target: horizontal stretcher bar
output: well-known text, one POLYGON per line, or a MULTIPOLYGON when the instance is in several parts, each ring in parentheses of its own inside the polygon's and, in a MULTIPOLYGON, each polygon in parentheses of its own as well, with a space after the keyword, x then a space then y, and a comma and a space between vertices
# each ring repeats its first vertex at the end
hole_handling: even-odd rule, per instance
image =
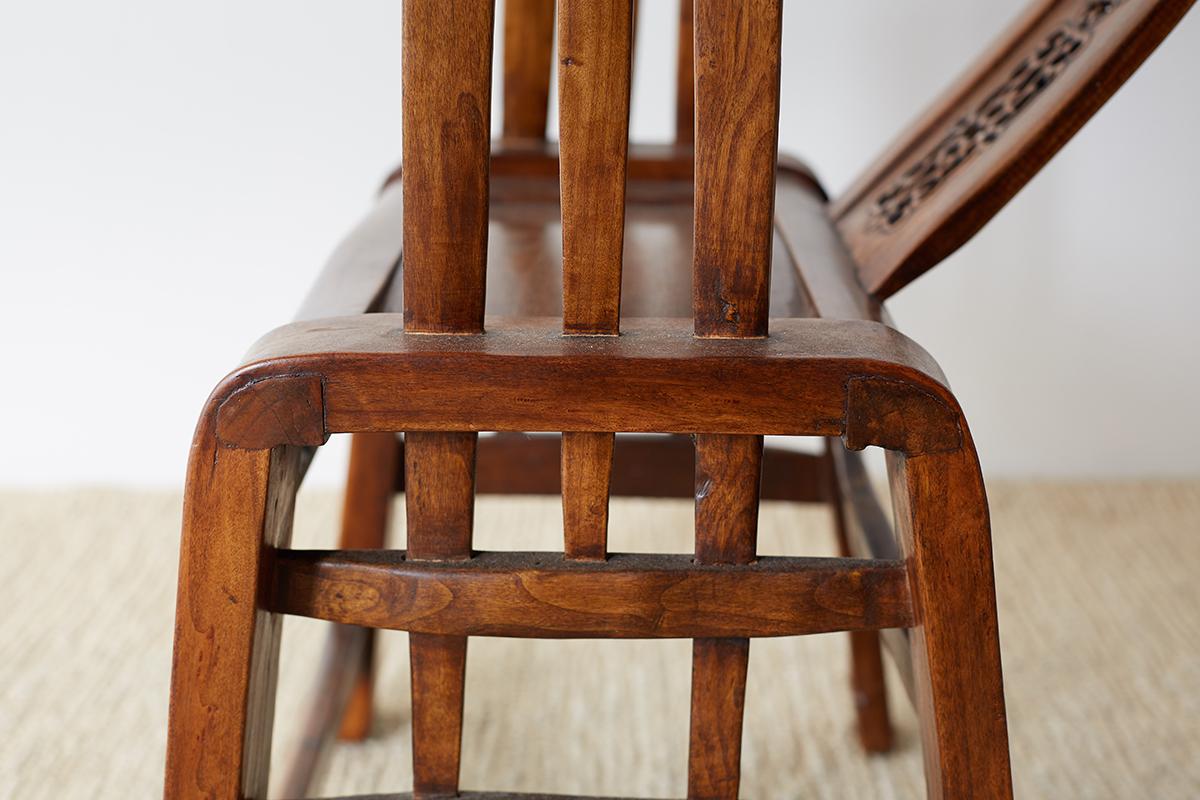
POLYGON ((748 566, 696 565, 690 555, 613 554, 605 561, 568 561, 558 552, 488 552, 457 562, 409 561, 403 551, 320 551, 280 550, 274 554, 274 578, 269 604, 273 611, 355 625, 434 634, 544 638, 650 638, 765 637, 912 626, 913 618, 906 569, 901 561, 765 557, 748 566))

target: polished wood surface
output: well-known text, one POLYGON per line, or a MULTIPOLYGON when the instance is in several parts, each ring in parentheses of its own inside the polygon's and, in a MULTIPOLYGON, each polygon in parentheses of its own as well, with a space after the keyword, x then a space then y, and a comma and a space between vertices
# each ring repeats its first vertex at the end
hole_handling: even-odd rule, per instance
POLYGON ((281 613, 323 618, 338 625, 287 794, 301 795, 335 729, 354 739, 370 732, 371 638, 360 626, 410 632, 414 792, 401 798, 515 796, 458 792, 468 636, 693 638, 688 798, 737 798, 750 638, 849 630, 859 739, 868 752, 892 747, 880 646, 891 655, 918 714, 929 798, 1010 798, 1012 793, 987 502, 977 456, 963 413, 936 361, 898 330, 881 302, 961 245, 999 210, 1131 74, 1189 8, 1192 0, 1041 0, 840 198, 832 202, 804 164, 778 154, 782 0, 681 0, 674 144, 648 146, 627 141, 636 1, 508 0, 504 8, 504 135, 491 142, 493 2, 404 1, 402 167, 388 177, 375 208, 330 259, 295 321, 265 335, 205 403, 191 452, 184 507, 165 797, 261 800, 266 796, 281 613), (331 552, 287 549, 295 494, 312 454, 334 433, 355 434, 340 548, 331 552), (472 538, 476 493, 562 493, 564 546, 561 553, 475 553, 472 538), (639 495, 695 498, 696 556, 608 554, 609 497, 639 495), (832 504, 842 559, 756 557, 759 500, 813 500, 832 504), (870 445, 888 450, 891 512, 873 494, 857 451, 870 445), (382 550, 392 491, 405 492, 408 550, 382 550), (825 456, 764 449, 764 434, 829 437, 825 456), (551 69, 559 72, 560 143, 545 141, 551 69))
POLYGON ((886 298, 943 260, 972 237, 1010 201, 1132 75, 1190 9, 1195 0, 1037 0, 996 42, 833 203, 832 212, 858 264, 863 285, 880 298, 886 298))
POLYGON ((506 0, 507 6, 503 26, 503 137, 507 140, 541 140, 545 138, 551 85, 555 11, 555 0, 506 0))
MULTIPOLYGON (((695 498, 695 447, 689 437, 622 434, 615 437, 610 474, 609 492, 611 496, 695 498)), ((534 494, 557 495, 562 492, 560 437, 550 434, 509 434, 481 437, 478 444, 476 490, 480 494, 534 494)), ((763 500, 802 502, 826 502, 831 500, 831 489, 824 458, 810 453, 768 446, 763 452, 763 475, 760 493, 763 500)))
POLYGON ((491 2, 444 3, 437 0, 403 0, 403 54, 404 258, 403 283, 405 323, 409 331, 436 332, 482 331, 487 248, 493 8, 491 2))
POLYGON ((423 561, 406 558, 402 551, 290 551, 279 556, 269 607, 274 610, 349 624, 403 630, 427 635, 565 638, 672 638, 769 636, 906 626, 913 621, 903 561, 765 557, 750 564, 702 564, 685 555, 612 554, 605 561, 573 559, 557 553, 479 552, 471 561, 423 561))
POLYGON ((559 147, 560 172, 559 185, 562 234, 563 332, 567 334, 616 334, 619 329, 632 54, 632 0, 559 0, 558 54, 560 138, 559 147))
POLYGON ((190 734, 170 736, 166 752, 165 797, 266 797, 272 736, 275 690, 282 619, 259 605, 260 580, 268 565, 263 561, 271 548, 289 545, 296 489, 303 467, 299 449, 291 447, 257 450, 223 451, 215 436, 212 415, 202 417, 194 439, 185 498, 169 715, 171 731, 187 730, 190 734))
MULTIPOLYGON (((377 434, 354 434, 352 441, 338 547, 345 549, 384 548, 386 544, 395 487, 402 470, 402 452, 400 442, 392 433, 377 434)), ((361 742, 369 734, 373 718, 374 654, 375 632, 365 630, 355 676, 347 698, 339 732, 339 739, 361 742)), ((357 639, 351 639, 347 642, 335 642, 335 649, 352 646, 359 647, 357 639)), ((334 657, 328 670, 335 671, 342 669, 334 657)))
POLYGON ((693 296, 696 335, 708 337, 765 336, 768 329, 773 227, 773 211, 779 112, 782 0, 749 0, 733 4, 720 0, 695 0, 695 47, 699 57, 695 64, 695 230, 693 296))

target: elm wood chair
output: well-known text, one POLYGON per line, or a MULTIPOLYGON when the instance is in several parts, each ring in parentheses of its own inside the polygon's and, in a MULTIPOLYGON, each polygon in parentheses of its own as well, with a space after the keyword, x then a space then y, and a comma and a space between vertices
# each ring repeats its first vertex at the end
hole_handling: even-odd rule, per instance
POLYGON ((468 636, 693 638, 694 642, 688 797, 736 798, 749 638, 849 630, 860 735, 867 751, 891 746, 881 662, 881 639, 917 708, 930 798, 1012 796, 986 500, 976 453, 962 412, 935 361, 893 327, 881 303, 971 237, 1114 92, 1187 11, 1186 0, 1041 0, 843 196, 830 202, 807 169, 777 155, 781 16, 780 0, 682 2, 676 145, 628 146, 632 0, 558 0, 560 139, 556 148, 544 140, 555 12, 549 0, 508 0, 503 137, 490 145, 492 3, 404 0, 404 174, 393 174, 372 213, 333 256, 295 322, 269 333, 212 393, 197 426, 186 489, 165 789, 167 798, 265 798, 282 614, 298 614, 337 622, 307 758, 288 780, 288 793, 303 794, 315 752, 333 732, 360 739, 370 728, 372 627, 410 631, 414 787, 410 798, 501 796, 458 791, 464 672, 468 636), (478 492, 562 492, 563 553, 477 553, 472 548, 473 497, 478 492), (288 549, 295 493, 315 449, 336 432, 354 433, 340 550, 288 549), (607 505, 611 494, 695 496, 695 556, 609 554, 607 505), (763 497, 831 502, 844 557, 756 557, 757 508, 763 497), (887 450, 894 523, 874 499, 855 451, 874 445, 887 450), (391 497, 406 492, 407 552, 382 550, 391 497), (822 457, 764 449, 764 434, 828 436, 822 457))

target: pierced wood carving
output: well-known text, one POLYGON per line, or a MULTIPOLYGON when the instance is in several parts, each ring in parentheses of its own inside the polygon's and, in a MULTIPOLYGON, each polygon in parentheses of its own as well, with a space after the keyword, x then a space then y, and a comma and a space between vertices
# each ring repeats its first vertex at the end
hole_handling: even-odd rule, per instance
POLYGON ((1066 21, 1043 40, 1036 50, 1018 64, 1007 79, 971 112, 959 118, 936 146, 906 171, 884 192, 877 197, 867 221, 868 229, 881 234, 888 233, 914 213, 924 199, 936 190, 961 165, 995 142, 1021 113, 1061 75, 1090 41, 1097 26, 1126 0, 1089 0, 1078 18, 1066 21))

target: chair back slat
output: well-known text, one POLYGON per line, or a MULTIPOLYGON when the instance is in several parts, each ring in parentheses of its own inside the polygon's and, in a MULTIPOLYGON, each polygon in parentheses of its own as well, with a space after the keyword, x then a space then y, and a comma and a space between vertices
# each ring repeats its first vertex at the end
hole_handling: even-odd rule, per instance
MULTIPOLYGON (((488 226, 491 85, 494 0, 405 0, 403 8, 403 305, 405 330, 410 333, 483 333, 488 226)), ((471 557, 472 547, 476 432, 410 432, 406 437, 405 474, 408 558, 452 561, 471 557)), ((458 794, 467 638, 413 633, 410 639, 414 795, 451 796, 458 794)))
POLYGON ((489 175, 493 0, 405 0, 403 10, 403 151, 404 173, 403 298, 405 329, 411 332, 444 333, 475 333, 483 331, 489 175))
MULTIPOLYGON (((563 240, 563 332, 569 335, 615 335, 619 333, 623 238, 631 74, 635 7, 632 0, 558 0, 560 149, 560 188, 563 240)), ((562 440, 562 485, 565 556, 574 559, 603 560, 606 556, 608 509, 614 436, 612 432, 566 432, 562 440)))
POLYGON ((832 209, 840 229, 860 267, 863 286, 881 298, 892 295, 965 243, 1023 187, 1128 78, 1177 23, 1195 0, 1038 0, 969 70, 836 201, 832 209))
MULTIPOLYGON (((782 0, 696 0, 693 8, 695 139, 693 294, 694 334, 699 337, 741 338, 767 336, 768 327, 775 177, 778 136, 782 0)), ((688 797, 737 798, 740 778, 740 755, 749 644, 744 638, 694 640, 688 771, 688 797)), ((745 564, 755 560, 763 441, 761 436, 710 434, 696 436, 695 549, 697 564, 745 564)), ((680 74, 685 72, 685 52, 681 41, 680 74)), ((681 30, 687 31, 686 9, 681 15, 681 30)), ((681 91, 677 102, 681 108, 688 98, 681 91)), ((686 130, 680 119, 676 135, 686 130)))
POLYGON ((693 0, 680 0, 679 17, 679 28, 676 75, 675 141, 679 144, 691 144, 694 140, 694 51, 693 0))
POLYGON ((760 337, 768 334, 769 293, 775 174, 778 136, 782 0, 696 0, 694 17, 696 130, 695 135, 695 217, 693 286, 695 335, 703 337, 760 337))
POLYGON ((566 334, 617 334, 619 326, 619 315, 630 94, 632 30, 632 0, 559 0, 559 48, 560 184, 563 242, 563 329, 566 334))
POLYGON ((506 0, 503 30, 503 137, 507 140, 525 140, 538 141, 545 140, 552 69, 555 9, 555 0, 506 0))

